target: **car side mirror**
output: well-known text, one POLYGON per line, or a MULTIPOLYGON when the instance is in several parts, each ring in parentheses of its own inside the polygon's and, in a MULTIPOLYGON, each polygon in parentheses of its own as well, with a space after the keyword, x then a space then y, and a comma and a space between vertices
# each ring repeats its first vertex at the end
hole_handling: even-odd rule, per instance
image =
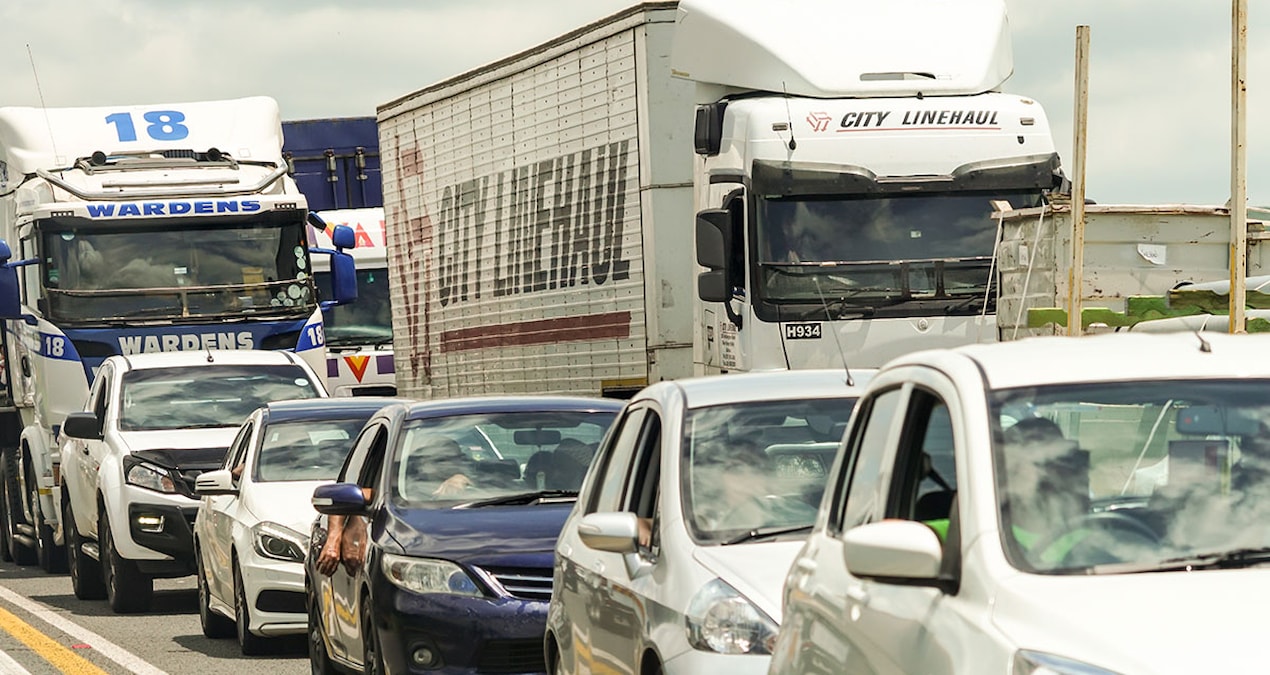
POLYGON ((852 528, 843 534, 843 556, 847 571, 853 576, 885 582, 913 585, 940 585, 939 578, 943 556, 941 540, 932 528, 918 521, 886 520, 852 528))
POLYGON ((101 423, 93 412, 72 412, 64 419, 61 429, 61 433, 68 437, 86 440, 101 440, 103 436, 101 423))
POLYGON ((225 469, 220 469, 202 473, 195 478, 195 492, 202 496, 209 496, 232 495, 238 494, 239 490, 235 485, 231 470, 225 469))
POLYGON ((336 483, 322 485, 315 488, 311 501, 312 505, 319 513, 327 515, 361 515, 365 513, 367 505, 361 488, 353 483, 336 483))
POLYGON ((582 543, 588 547, 596 550, 624 554, 637 552, 638 546, 638 518, 633 512, 609 512, 607 513, 594 513, 584 516, 578 524, 577 531, 582 543))

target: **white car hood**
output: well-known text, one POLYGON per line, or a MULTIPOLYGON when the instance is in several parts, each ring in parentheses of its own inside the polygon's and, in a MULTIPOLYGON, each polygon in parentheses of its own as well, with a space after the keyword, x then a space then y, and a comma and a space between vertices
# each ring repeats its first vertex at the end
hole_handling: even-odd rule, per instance
POLYGON ((1092 576, 1050 576, 1021 574, 1003 581, 995 602, 993 621, 1018 648, 1051 653, 1122 673, 1150 673, 1157 675, 1233 672, 1266 672, 1270 667, 1265 645, 1265 607, 1259 600, 1270 594, 1270 568, 1092 576))
POLYGON ((124 444, 123 451, 132 452, 153 449, 174 448, 178 449, 223 447, 228 449, 240 427, 218 427, 216 428, 184 429, 149 431, 118 432, 118 438, 124 444))
POLYGON ((802 539, 787 541, 761 542, 727 546, 698 547, 692 555, 701 565, 740 592, 779 625, 781 618, 781 601, 785 578, 795 558, 805 543, 802 539))
MULTIPOLYGON (((278 481, 274 482, 252 483, 248 493, 244 498, 244 505, 259 522, 267 521, 281 525, 307 537, 317 513, 312 506, 311 499, 315 488, 331 481, 278 481)), ((256 523, 244 523, 249 526, 256 523)))

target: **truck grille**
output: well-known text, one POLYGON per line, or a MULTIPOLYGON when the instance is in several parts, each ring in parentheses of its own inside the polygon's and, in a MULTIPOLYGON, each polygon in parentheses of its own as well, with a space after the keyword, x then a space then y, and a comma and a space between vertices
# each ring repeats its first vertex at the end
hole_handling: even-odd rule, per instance
POLYGON ((508 595, 520 599, 546 601, 550 600, 552 592, 552 569, 522 568, 495 568, 485 570, 502 588, 508 595))

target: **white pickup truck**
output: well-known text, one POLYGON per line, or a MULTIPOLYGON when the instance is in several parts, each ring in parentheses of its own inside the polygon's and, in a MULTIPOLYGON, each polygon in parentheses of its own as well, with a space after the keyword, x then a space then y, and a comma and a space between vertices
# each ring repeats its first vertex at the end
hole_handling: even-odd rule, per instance
POLYGON ((258 405, 274 400, 328 396, 319 376, 293 352, 258 350, 207 350, 107 357, 97 373, 83 412, 69 413, 62 427, 62 510, 71 580, 76 597, 83 599, 107 599, 115 613, 146 611, 150 605, 154 580, 195 574, 192 528, 199 502, 193 487, 198 473, 219 467, 239 425, 258 405))

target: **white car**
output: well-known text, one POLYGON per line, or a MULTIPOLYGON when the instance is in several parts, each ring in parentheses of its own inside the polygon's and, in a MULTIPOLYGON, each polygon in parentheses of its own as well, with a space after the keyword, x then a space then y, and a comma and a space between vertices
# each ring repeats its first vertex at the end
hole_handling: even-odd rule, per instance
POLYGON ((220 466, 237 429, 250 412, 269 400, 327 396, 322 382, 312 369, 293 352, 257 350, 205 350, 112 356, 102 361, 82 412, 69 413, 61 428, 62 511, 72 588, 79 599, 106 598, 114 612, 141 612, 150 608, 154 579, 195 574, 192 528, 198 506, 194 485, 197 474, 220 466))
POLYGON ((772 660, 771 675, 798 673, 1084 675, 1262 672, 1266 667, 1261 599, 1270 582, 1270 336, 1180 333, 1039 338, 910 354, 881 367, 859 401, 844 443, 844 461, 835 467, 814 529, 788 573, 783 599, 785 616, 772 660))
POLYGON ((762 673, 767 671, 769 651, 781 618, 779 598, 783 576, 811 525, 851 410, 869 372, 838 369, 751 373, 666 381, 646 387, 627 404, 599 448, 577 502, 558 539, 544 655, 551 673, 762 673))
POLYGON ((370 397, 341 397, 272 402, 254 411, 239 429, 220 469, 203 473, 196 480, 196 490, 202 497, 194 527, 194 545, 197 564, 200 616, 203 633, 210 638, 237 636, 242 653, 252 655, 267 652, 270 637, 306 633, 308 620, 303 563, 309 548, 309 530, 317 514, 310 502, 315 487, 335 480, 363 423, 382 407, 401 399, 370 397))

